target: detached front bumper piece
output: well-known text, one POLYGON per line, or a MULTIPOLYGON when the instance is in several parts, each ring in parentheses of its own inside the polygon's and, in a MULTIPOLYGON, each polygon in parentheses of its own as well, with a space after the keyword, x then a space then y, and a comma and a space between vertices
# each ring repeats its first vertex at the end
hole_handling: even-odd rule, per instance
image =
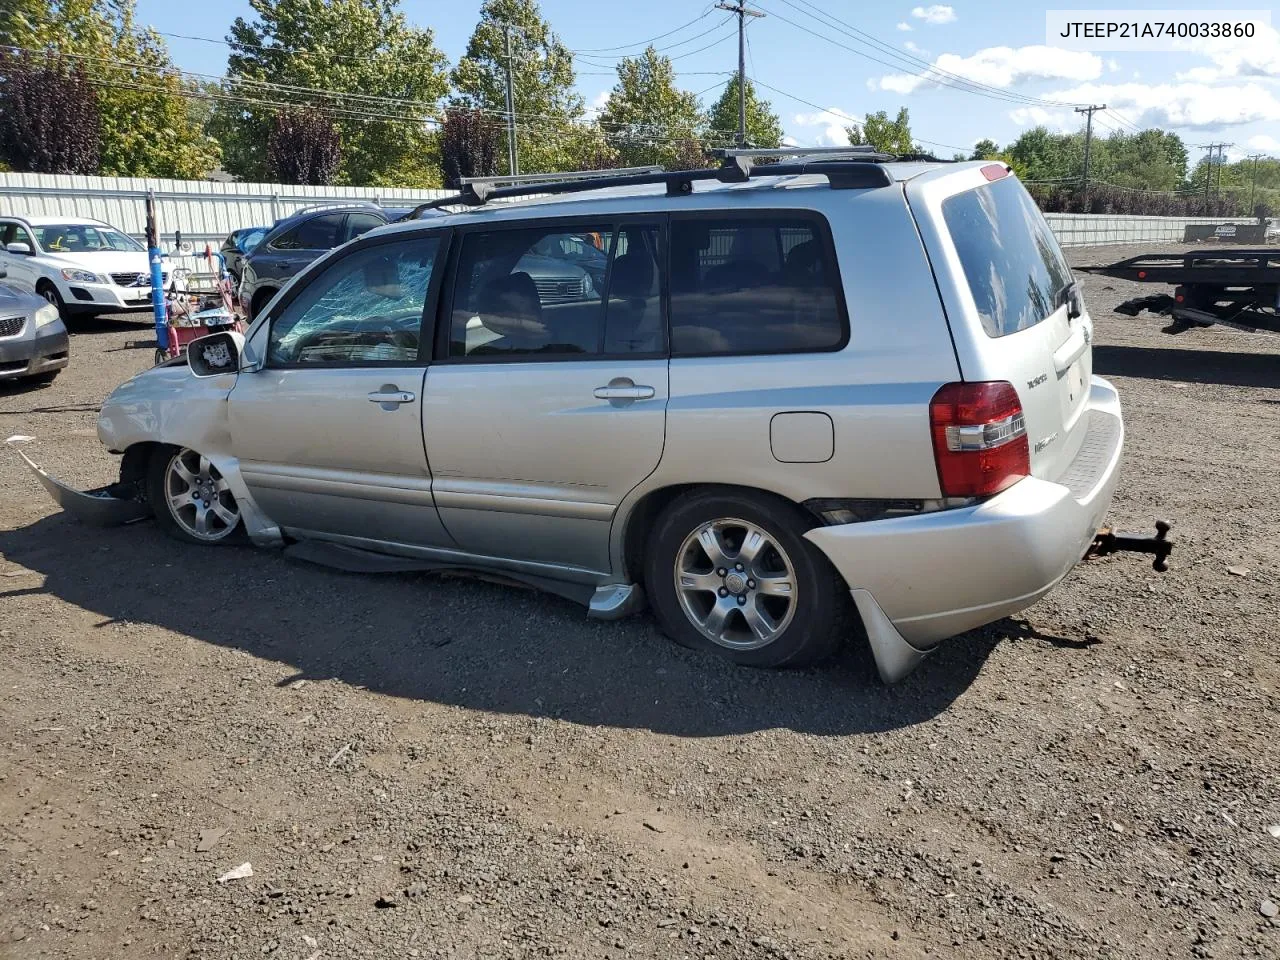
POLYGON ((87 523, 98 526, 118 526, 143 520, 151 515, 151 509, 142 496, 137 484, 118 482, 107 486, 86 491, 77 490, 59 481, 46 472, 20 450, 14 450, 30 469, 55 502, 65 511, 87 523))

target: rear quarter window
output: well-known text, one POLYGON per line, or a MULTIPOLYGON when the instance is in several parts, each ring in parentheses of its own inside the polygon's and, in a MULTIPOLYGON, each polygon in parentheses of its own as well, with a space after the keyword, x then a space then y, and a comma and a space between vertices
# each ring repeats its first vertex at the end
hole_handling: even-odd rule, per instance
POLYGON ((942 202, 943 218, 958 255, 985 332, 992 337, 1000 337, 1032 327, 1053 314, 1071 280, 1070 270, 1053 234, 1031 197, 1016 179, 1008 177, 948 198, 942 202))

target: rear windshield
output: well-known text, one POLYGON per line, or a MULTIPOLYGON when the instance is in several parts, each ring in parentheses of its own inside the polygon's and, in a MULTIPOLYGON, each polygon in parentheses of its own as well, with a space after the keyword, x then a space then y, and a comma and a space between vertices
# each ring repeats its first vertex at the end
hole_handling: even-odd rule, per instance
POLYGON ((1009 177, 946 199, 942 205, 943 217, 953 241, 985 331, 992 337, 1000 337, 1034 326, 1055 312, 1071 281, 1070 270, 1051 231, 1029 194, 1016 179, 1009 177))

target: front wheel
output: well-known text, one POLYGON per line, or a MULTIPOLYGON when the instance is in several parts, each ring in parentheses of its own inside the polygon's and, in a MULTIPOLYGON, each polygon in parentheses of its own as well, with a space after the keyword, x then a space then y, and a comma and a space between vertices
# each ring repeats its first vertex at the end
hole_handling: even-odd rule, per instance
POLYGON ((714 651, 740 664, 761 667, 797 666, 823 660, 834 653, 841 640, 837 629, 846 594, 837 572, 820 552, 802 536, 813 523, 801 509, 788 501, 752 491, 707 491, 688 494, 673 502, 659 518, 651 535, 646 556, 645 581, 651 604, 666 634, 684 646, 714 651))
POLYGON ((66 324, 68 318, 68 314, 64 300, 55 285, 50 282, 46 281, 42 283, 37 292, 41 296, 57 308, 60 319, 66 324))
POLYGON ((225 479, 207 457, 187 448, 162 447, 152 455, 149 466, 147 492, 158 524, 167 534, 183 542, 207 544, 221 543, 231 537, 241 526, 240 511, 225 479))

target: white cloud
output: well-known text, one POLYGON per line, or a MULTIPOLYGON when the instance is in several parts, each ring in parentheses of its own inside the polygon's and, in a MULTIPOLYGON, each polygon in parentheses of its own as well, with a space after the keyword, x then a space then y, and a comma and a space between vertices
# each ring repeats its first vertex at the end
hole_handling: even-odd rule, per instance
POLYGON ((908 40, 903 43, 904 48, 913 53, 924 56, 928 56, 928 52, 912 41, 908 40))
POLYGON ((1085 84, 1046 95, 1046 99, 1080 102, 1106 103, 1140 126, 1154 126, 1193 129, 1212 129, 1258 122, 1280 122, 1280 102, 1271 91, 1258 82, 1213 86, 1201 83, 1182 82, 1155 84, 1128 83, 1122 84, 1085 84))
POLYGON ((910 23, 906 22, 899 22, 895 25, 897 30, 905 32, 909 32, 913 30, 913 28, 910 23))
POLYGON ((585 119, 592 120, 598 117, 606 105, 610 95, 610 91, 604 90, 598 93, 587 105, 584 112, 585 119))
POLYGON ((1113 73, 1120 71, 1120 65, 1113 57, 1107 61, 1107 67, 1108 71, 1113 73))
POLYGON ((849 141, 845 128, 853 124, 853 113, 834 107, 818 112, 794 114, 790 126, 798 139, 807 145, 828 146, 847 146, 849 141))
POLYGON ((1174 47, 1208 58, 1214 67, 1196 67, 1176 75, 1176 80, 1204 83, 1237 78, 1280 78, 1280 31, 1264 23, 1256 23, 1254 38, 1211 38, 1177 41, 1174 47))
POLYGON ((1248 140, 1248 147, 1254 150, 1280 154, 1280 139, 1267 135, 1255 135, 1248 140))
POLYGON ((1027 106, 1014 109, 1008 115, 1012 121, 1020 126, 1030 127, 1041 126, 1057 132, 1065 132, 1075 129, 1078 125, 1075 121, 1071 111, 1057 110, 1048 109, 1036 106, 1027 106))
POLYGON ((912 9, 911 16, 933 25, 945 24, 956 21, 956 15, 954 10, 951 6, 934 4, 928 7, 918 6, 912 9))
POLYGON ((909 94, 922 87, 951 82, 944 74, 952 74, 991 86, 1005 88, 1033 79, 1048 79, 1082 81, 1095 79, 1102 74, 1102 61, 1096 54, 1037 45, 1018 48, 994 47, 981 50, 968 57, 944 53, 933 62, 933 69, 919 74, 892 74, 880 77, 872 87, 900 94, 909 94))
POLYGON ((1140 71, 1134 70, 1132 73, 1132 79, 1136 80, 1141 78, 1141 74, 1140 71))

